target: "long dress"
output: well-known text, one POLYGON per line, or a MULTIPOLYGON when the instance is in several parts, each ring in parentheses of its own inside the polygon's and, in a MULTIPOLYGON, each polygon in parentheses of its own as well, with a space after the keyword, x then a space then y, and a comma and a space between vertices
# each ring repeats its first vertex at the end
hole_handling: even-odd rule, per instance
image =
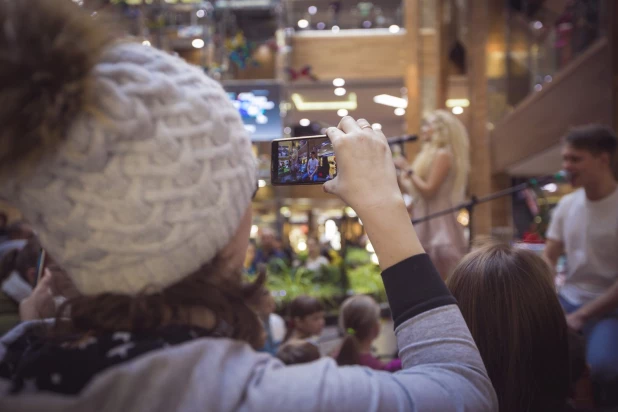
MULTIPOLYGON (((467 251, 467 246, 463 226, 456 221, 457 213, 453 213, 415 224, 415 229, 424 248, 444 280, 447 278, 467 251)), ((447 177, 433 197, 427 200, 419 196, 414 206, 414 218, 420 218, 455 206, 464 200, 464 191, 453 200, 452 197, 455 180, 455 174, 452 166, 447 177)))

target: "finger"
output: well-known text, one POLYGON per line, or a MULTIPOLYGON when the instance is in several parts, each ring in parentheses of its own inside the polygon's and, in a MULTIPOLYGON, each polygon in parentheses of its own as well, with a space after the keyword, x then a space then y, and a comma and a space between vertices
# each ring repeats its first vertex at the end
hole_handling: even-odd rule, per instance
POLYGON ((338 126, 338 128, 342 130, 346 133, 350 133, 356 131, 360 131, 361 129, 359 125, 357 123, 353 118, 349 116, 344 116, 346 117, 343 117, 338 126))
POLYGON ((334 144, 336 140, 340 139, 341 137, 345 136, 344 132, 339 129, 335 127, 331 127, 327 129, 326 134, 329 138, 332 144, 333 143, 334 144))
POLYGON ((362 119, 358 119, 357 122, 358 126, 362 129, 373 129, 370 123, 365 119, 361 118, 362 119))
POLYGON ((330 194, 336 194, 337 177, 335 179, 325 182, 322 187, 324 192, 330 194))

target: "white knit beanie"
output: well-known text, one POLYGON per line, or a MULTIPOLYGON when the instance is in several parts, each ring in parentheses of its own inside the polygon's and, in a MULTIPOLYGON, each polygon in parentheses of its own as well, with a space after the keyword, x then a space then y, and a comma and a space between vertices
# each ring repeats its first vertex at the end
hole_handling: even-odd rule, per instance
POLYGON ((45 249, 69 275, 82 293, 88 295, 110 292, 134 294, 144 291, 157 291, 183 279, 214 258, 236 232, 256 187, 256 168, 250 142, 239 115, 221 86, 198 69, 177 58, 150 47, 124 43, 107 48, 90 74, 92 82, 91 110, 81 111, 71 123, 66 137, 55 152, 43 158, 31 173, 5 177, 0 186, 0 194, 15 204, 35 228, 45 249))

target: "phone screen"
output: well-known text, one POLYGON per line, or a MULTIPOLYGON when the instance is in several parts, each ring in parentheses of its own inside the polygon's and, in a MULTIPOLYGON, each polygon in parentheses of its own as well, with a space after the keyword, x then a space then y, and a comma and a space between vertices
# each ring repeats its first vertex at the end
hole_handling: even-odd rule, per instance
POLYGON ((330 139, 325 135, 275 140, 272 143, 271 166, 271 184, 278 185, 321 184, 336 177, 337 173, 336 157, 330 139))
POLYGON ((45 260, 46 254, 44 249, 41 249, 37 264, 37 274, 35 286, 38 284, 43 275, 43 273, 45 266, 45 260))

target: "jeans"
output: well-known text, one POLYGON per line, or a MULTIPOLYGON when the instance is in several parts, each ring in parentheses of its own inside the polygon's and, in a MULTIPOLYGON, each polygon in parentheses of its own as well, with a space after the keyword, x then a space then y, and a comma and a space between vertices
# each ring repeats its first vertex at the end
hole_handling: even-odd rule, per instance
MULTIPOLYGON (((310 175, 308 174, 310 173, 305 173, 302 178, 303 181, 308 179, 310 175)), ((312 179, 314 182, 317 181, 318 177, 317 172, 313 175, 313 179, 312 179)))
MULTIPOLYGON (((586 341, 586 357, 591 373, 592 379, 602 393, 612 392, 612 404, 616 401, 616 397, 613 393, 616 392, 618 381, 618 311, 614 311, 599 319, 593 320, 586 323, 582 331, 586 341)), ((560 302, 566 313, 569 314, 579 309, 582 305, 573 305, 561 296, 559 296, 560 302)), ((604 399, 608 395, 601 395, 604 399)))

